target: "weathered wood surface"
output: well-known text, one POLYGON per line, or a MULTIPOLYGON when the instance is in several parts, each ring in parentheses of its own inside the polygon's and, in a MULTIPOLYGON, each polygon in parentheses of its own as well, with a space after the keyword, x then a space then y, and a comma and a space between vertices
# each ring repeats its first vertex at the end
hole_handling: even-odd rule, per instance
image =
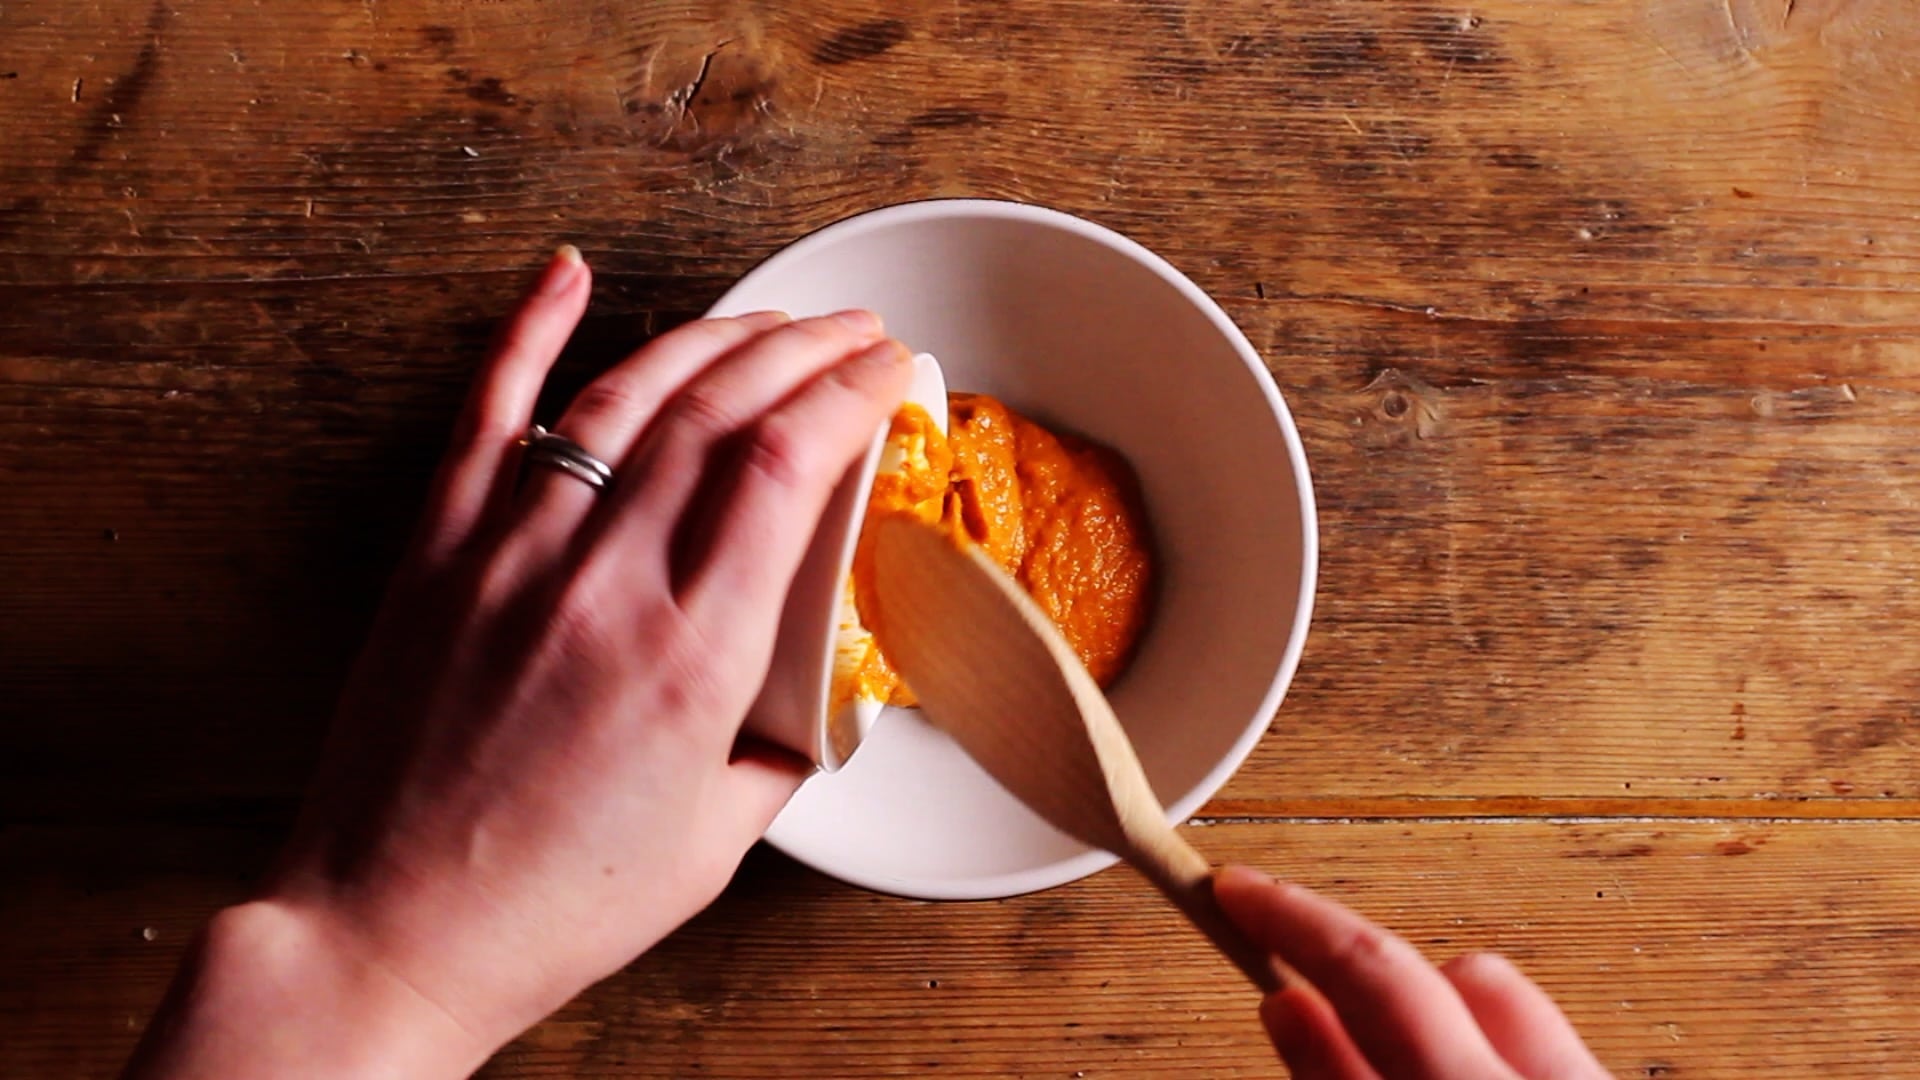
MULTIPOLYGON (((1400 923, 1421 933, 1459 916, 1504 946, 1510 930, 1616 1066, 1668 1075, 1879 1075, 1920 1055, 1894 912, 1915 899, 1913 819, 1920 819, 1920 684, 1913 673, 1920 402, 1919 18, 1903 0, 1626 0, 1604 3, 1015 2, 991 5, 544 2, 299 4, 19 0, 0 6, 0 821, 12 823, 0 878, 1 947, 35 959, 0 966, 0 1073, 97 1076, 120 1047, 101 1032, 140 1017, 181 932, 258 865, 259 845, 199 847, 206 822, 270 830, 299 786, 337 681, 489 325, 545 250, 575 241, 600 271, 594 316, 556 386, 556 398, 651 330, 697 312, 756 259, 809 228, 891 200, 963 193, 1041 201, 1120 227, 1161 252, 1222 301, 1266 355, 1303 428, 1319 491, 1325 556, 1313 641, 1276 731, 1207 813, 1258 820, 1230 831, 1242 857, 1310 849, 1366 864, 1336 892, 1391 917, 1424 872, 1483 853, 1508 891, 1438 888, 1400 923), (1674 817, 1652 859, 1554 862, 1574 829, 1508 817, 1674 817), (1582 958, 1684 925, 1706 935, 1666 967, 1581 967, 1582 958), (1597 923, 1570 880, 1612 868, 1670 901, 1611 904, 1597 923), (33 862, 43 838, 139 823, 124 843, 90 842, 85 860, 33 862), (1748 860, 1687 859, 1685 845, 1759 829, 1780 839, 1748 860), (1606 1004, 1652 994, 1684 1006, 1683 1038, 1606 1004), (1479 818, 1484 825, 1286 824, 1286 818, 1479 818), (1770 908, 1745 919, 1723 877, 1733 869, 1770 908), (152 918, 168 928, 156 946, 99 935, 152 918), (1736 998, 1705 992, 1731 971, 1762 979, 1736 998), (1526 934, 1572 926, 1550 949, 1526 934)), ((750 1075, 782 1041, 817 1075, 939 1063, 950 1073, 1169 1075, 1181 1039, 1195 1075, 1227 1075, 1265 1060, 1242 1017, 1231 1021, 1204 952, 1161 955, 1121 878, 1012 904, 922 909, 835 888, 783 867, 758 875, 736 907, 744 946, 707 962, 728 933, 717 918, 528 1040, 495 1067, 500 1076, 571 1070, 750 1075), (885 972, 940 958, 978 978, 971 1003, 877 985, 839 950, 921 933, 885 972), (1129 1012, 1080 989, 1099 972, 1133 989, 1129 1012), (1118 1038, 1047 1038, 1070 1019, 1118 1038), (1111 916, 1140 931, 1101 938, 1088 921, 1111 916), (796 1001, 846 1003, 841 1027, 796 1001)))
MULTIPOLYGON (((1502 822, 1264 823, 1193 829, 1193 841, 1218 858, 1255 862, 1350 898, 1439 957, 1491 946, 1512 955, 1564 1004, 1605 1063, 1623 1077, 1891 1076, 1909 1073, 1920 1007, 1910 988, 1920 973, 1911 900, 1920 893, 1919 826, 1796 822, 1502 822)), ((1054 892, 1002 902, 937 906, 850 891, 771 856, 753 858, 730 896, 659 950, 574 1003, 505 1051, 486 1076, 758 1077, 845 1076, 1219 1077, 1276 1075, 1240 978, 1130 871, 1116 870, 1054 892)), ((266 857, 272 833, 209 826, 194 828, 33 828, 0 842, 25 887, 0 903, 0 959, 14 978, 0 982, 0 1076, 105 1075, 128 1049, 200 917, 243 888, 230 872, 237 855, 266 857)))

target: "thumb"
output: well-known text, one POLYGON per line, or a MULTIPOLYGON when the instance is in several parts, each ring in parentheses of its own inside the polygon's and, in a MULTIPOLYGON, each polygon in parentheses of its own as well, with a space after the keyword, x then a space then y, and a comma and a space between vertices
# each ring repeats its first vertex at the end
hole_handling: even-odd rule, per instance
POLYGON ((730 816, 730 824, 748 840, 760 837, 806 779, 814 772, 814 766, 804 758, 760 739, 743 735, 737 741, 726 770, 727 797, 722 811, 730 816))

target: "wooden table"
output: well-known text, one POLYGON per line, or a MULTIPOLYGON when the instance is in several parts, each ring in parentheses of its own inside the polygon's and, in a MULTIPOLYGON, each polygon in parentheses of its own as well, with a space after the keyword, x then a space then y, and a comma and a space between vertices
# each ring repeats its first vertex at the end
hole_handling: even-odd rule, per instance
MULTIPOLYGON (((1262 350, 1302 426, 1319 491, 1325 557, 1313 636, 1291 696, 1255 757, 1194 824, 1205 851, 1275 869, 1354 903, 1433 953, 1503 949, 1558 996, 1608 1065, 1627 1077, 1889 1076, 1920 1060, 1920 690, 1909 629, 1920 616, 1920 218, 1920 15, 1904 0, 1668 0, 1438 3, 1281 0, 953 3, 541 0, 242 3, 237 0, 8 0, 0 14, 0 1076, 107 1076, 132 1044, 188 936, 212 908, 242 895, 284 826, 339 680, 491 323, 554 244, 577 242, 600 273, 593 315, 554 390, 558 399, 647 333, 697 313, 754 261, 807 230, 883 202, 966 193, 1077 211, 1142 239, 1216 296, 1262 350)), ((1009 902, 933 906, 866 894, 760 853, 716 910, 510 1047, 485 1075, 1219 1077, 1275 1073, 1241 986, 1128 872, 1009 902)))

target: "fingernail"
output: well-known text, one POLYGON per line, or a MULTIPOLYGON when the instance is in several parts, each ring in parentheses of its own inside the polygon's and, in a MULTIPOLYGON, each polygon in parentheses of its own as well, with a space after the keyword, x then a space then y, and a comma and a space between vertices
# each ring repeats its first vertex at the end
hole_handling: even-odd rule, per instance
POLYGON ((584 258, 578 248, 569 243, 559 247, 550 259, 536 291, 544 295, 557 293, 570 284, 585 266, 584 258))
POLYGON ((755 330, 764 330, 783 325, 792 321, 791 315, 781 311, 770 310, 750 313, 738 317, 737 321, 755 330))
POLYGON ((880 333, 883 328, 882 320, 873 312, 862 309, 853 309, 836 313, 832 317, 851 330, 864 335, 872 335, 880 333))

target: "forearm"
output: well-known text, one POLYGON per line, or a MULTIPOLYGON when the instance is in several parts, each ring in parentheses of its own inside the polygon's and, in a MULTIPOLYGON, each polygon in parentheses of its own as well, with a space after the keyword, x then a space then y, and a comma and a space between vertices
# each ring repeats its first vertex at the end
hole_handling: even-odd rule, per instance
POLYGON ((256 902, 220 911, 193 946, 125 1075, 126 1080, 171 1080, 241 1076, 411 1078, 464 1077, 479 1067, 494 1048, 347 939, 307 912, 276 902, 256 902))

